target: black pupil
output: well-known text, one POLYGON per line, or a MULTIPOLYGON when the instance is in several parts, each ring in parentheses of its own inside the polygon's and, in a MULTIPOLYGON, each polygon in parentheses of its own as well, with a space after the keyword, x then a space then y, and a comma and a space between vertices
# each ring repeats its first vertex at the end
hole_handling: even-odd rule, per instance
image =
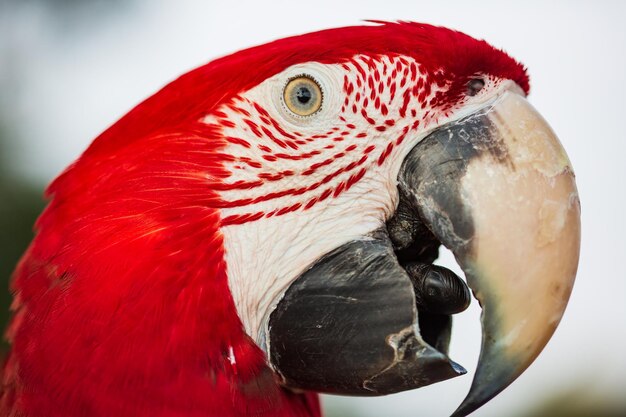
POLYGON ((309 88, 304 86, 302 86, 297 88, 296 95, 298 102, 302 104, 306 104, 310 101, 312 96, 311 92, 309 88))

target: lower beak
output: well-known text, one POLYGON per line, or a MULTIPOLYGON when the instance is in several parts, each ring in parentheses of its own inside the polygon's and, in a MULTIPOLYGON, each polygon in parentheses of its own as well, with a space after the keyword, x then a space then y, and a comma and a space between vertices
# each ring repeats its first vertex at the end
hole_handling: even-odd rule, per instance
POLYGON ((460 416, 467 415, 494 397, 518 377, 536 358, 553 334, 562 316, 569 298, 577 269, 580 243, 580 207, 572 169, 562 146, 545 121, 523 97, 507 91, 493 103, 466 118, 439 129, 419 143, 405 160, 399 177, 400 189, 439 240, 453 252, 483 310, 482 319, 483 336, 479 362, 470 392, 454 414, 460 416))

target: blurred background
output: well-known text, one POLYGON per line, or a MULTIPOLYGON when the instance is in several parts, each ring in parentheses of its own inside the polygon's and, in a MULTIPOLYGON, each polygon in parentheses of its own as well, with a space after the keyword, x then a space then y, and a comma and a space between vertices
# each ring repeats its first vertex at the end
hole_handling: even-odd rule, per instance
MULTIPOLYGON (((575 167, 582 205, 583 243, 577 282, 563 321, 541 356, 511 387, 474 414, 480 416, 626 416, 626 276, 623 262, 626 258, 626 231, 624 209, 626 205, 626 137, 622 124, 626 110, 626 1, 517 2, 459 1, 371 1, 367 0, 295 2, 286 1, 182 0, 0 0, 0 327, 5 325, 10 297, 7 286, 12 269, 31 238, 33 221, 44 205, 43 187, 83 151, 94 137, 140 101, 181 74, 216 57, 247 47, 282 37, 330 27, 357 24, 364 19, 422 21, 454 28, 503 48, 529 67, 532 87, 530 99, 559 135, 575 167)), ((378 398, 323 397, 328 417, 371 416, 449 416, 469 390, 472 374, 466 376, 415 391, 378 398)), ((475 304, 455 321, 451 357, 471 370, 477 361, 480 342, 479 307, 475 304)), ((440 262, 460 274, 450 254, 444 251, 440 262)))

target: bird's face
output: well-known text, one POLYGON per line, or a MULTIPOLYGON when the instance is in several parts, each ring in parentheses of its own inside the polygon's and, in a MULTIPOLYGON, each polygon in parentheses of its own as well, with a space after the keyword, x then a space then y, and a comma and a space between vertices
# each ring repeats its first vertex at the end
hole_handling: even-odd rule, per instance
POLYGON ((315 62, 293 65, 223 105, 217 113, 206 118, 205 122, 219 127, 228 141, 228 160, 225 165, 230 174, 220 192, 231 288, 248 333, 257 339, 267 317, 269 308, 299 274, 324 254, 351 240, 359 239, 378 228, 391 218, 398 204, 398 171, 407 154, 424 137, 439 126, 468 114, 505 93, 525 94, 513 81, 477 74, 462 75, 463 93, 449 100, 445 98, 458 77, 427 73, 414 58, 403 56, 376 57, 357 55, 348 62, 340 64, 323 64, 315 62))
MULTIPOLYGON (((269 356, 271 364, 287 387, 345 394, 378 395, 419 387, 466 372, 447 357, 452 314, 466 308, 470 292, 451 272, 431 265, 441 243, 453 251, 483 309, 483 347, 474 386, 459 413, 470 412, 504 389, 535 359, 557 326, 570 293, 577 264, 579 231, 577 195, 569 162, 552 131, 526 100, 527 79, 520 66, 501 52, 490 49, 491 54, 466 65, 421 61, 418 55, 357 53, 336 63, 313 59, 291 65, 254 86, 229 98, 202 120, 227 140, 224 161, 227 174, 218 190, 230 290, 245 330, 269 356)), ((463 61, 463 51, 453 51, 463 61)))

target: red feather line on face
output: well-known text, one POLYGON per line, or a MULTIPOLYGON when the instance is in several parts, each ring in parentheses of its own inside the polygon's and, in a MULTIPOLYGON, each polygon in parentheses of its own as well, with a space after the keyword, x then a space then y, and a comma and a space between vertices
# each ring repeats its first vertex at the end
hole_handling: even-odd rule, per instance
MULTIPOLYGON (((294 151, 286 148, 283 141, 288 137, 302 137, 301 133, 275 129, 279 124, 260 104, 237 97, 228 107, 235 113, 219 112, 215 117, 215 130, 223 129, 223 135, 227 137, 232 126, 245 123, 257 139, 255 144, 262 153, 256 161, 256 178, 219 183, 216 188, 220 191, 253 190, 260 188, 271 182, 298 176, 298 187, 277 187, 279 191, 218 202, 219 208, 232 208, 252 205, 277 199, 275 208, 264 211, 252 211, 242 214, 228 215, 222 219, 222 225, 240 224, 260 219, 283 215, 298 210, 307 210, 331 197, 335 198, 347 191, 365 175, 367 167, 374 164, 382 165, 396 145, 400 144, 410 129, 416 129, 420 122, 407 124, 395 140, 384 144, 378 152, 370 155, 377 148, 365 140, 368 134, 356 130, 356 125, 345 120, 351 117, 361 118, 378 132, 383 132, 397 123, 393 118, 403 119, 409 103, 404 104, 400 116, 392 105, 395 98, 395 92, 390 90, 386 101, 393 110, 393 114, 389 116, 389 110, 384 111, 380 96, 396 82, 397 72, 390 70, 398 65, 399 69, 409 65, 402 57, 393 57, 377 60, 362 57, 352 59, 342 66, 348 73, 356 69, 358 74, 354 82, 345 75, 343 89, 346 96, 338 118, 344 121, 344 130, 335 127, 324 133, 311 135, 293 146, 294 151), (290 163, 291 169, 281 171, 273 166, 276 162, 280 164, 290 163), (298 150, 300 145, 314 144, 317 149, 306 151, 298 150), (369 116, 366 109, 370 100, 374 105, 372 114, 376 119, 369 116), (296 198, 300 201, 287 203, 279 200, 285 197, 296 198), (333 185, 328 183, 338 178, 339 182, 333 185), (340 144, 346 140, 350 142, 346 145, 340 144), (363 70, 362 65, 367 67, 368 71, 363 70), (379 70, 382 65, 382 78, 379 70)), ((413 106, 420 106, 417 97, 421 90, 409 88, 405 97, 413 99, 413 106)), ((252 162, 251 157, 237 156, 237 149, 233 149, 235 162, 252 162)), ((253 146, 246 142, 235 141, 245 153, 253 146)), ((413 80, 417 78, 417 66, 412 64, 413 80)), ((246 169, 234 164, 234 169, 246 169)), ((444 106, 442 112, 447 111, 448 107, 444 106)), ((420 107, 425 107, 427 103, 423 102, 420 107)))
POLYGON ((409 57, 391 55, 374 58, 358 55, 336 67, 335 77, 343 78, 342 91, 345 97, 327 116, 338 125, 323 133, 323 126, 309 131, 308 137, 290 130, 289 124, 279 129, 280 123, 261 104, 248 97, 238 96, 224 106, 225 110, 214 112, 207 122, 226 138, 242 135, 229 142, 237 146, 229 148, 230 159, 225 165, 232 175, 212 187, 220 192, 222 199, 216 206, 222 209, 239 209, 234 213, 229 210, 223 211, 222 225, 237 225, 298 211, 306 211, 332 198, 336 198, 349 190, 375 167, 384 165, 396 147, 402 143, 409 133, 428 126, 451 114, 466 102, 466 82, 474 73, 464 76, 438 71, 434 73, 409 57), (455 87, 459 78, 462 82, 461 95, 455 87))
MULTIPOLYGON (((319 407, 315 395, 299 395, 280 390, 264 362, 264 356, 242 330, 227 284, 219 208, 223 203, 217 185, 230 175, 224 165, 235 161, 223 151, 229 144, 244 147, 257 146, 248 138, 224 137, 219 129, 200 123, 201 119, 269 77, 294 64, 311 61, 326 63, 348 63, 354 55, 414 57, 436 80, 442 67, 451 74, 485 74, 513 80, 528 92, 528 79, 522 66, 503 53, 456 31, 413 23, 387 23, 383 25, 335 29, 284 39, 218 59, 183 76, 136 107, 96 139, 89 149, 47 189, 52 202, 37 223, 38 234, 14 273, 15 314, 7 334, 13 346, 3 372, 0 414, 28 417, 141 416, 319 416, 319 407)), ((252 128, 273 141, 265 150, 265 158, 296 159, 298 147, 315 138, 304 137, 298 132, 288 132, 271 119, 252 128)), ((339 193, 363 175, 362 162, 346 166, 347 183, 342 187, 322 191, 317 200, 339 193)), ((345 84, 346 92, 386 80, 384 72, 369 74, 367 65, 357 68, 362 76, 355 85, 345 84)), ((361 155, 384 161, 394 144, 379 150, 370 147, 362 150, 361 155)), ((450 88, 440 103, 450 102, 465 89, 463 81, 450 88)), ((371 100, 382 115, 391 111, 373 94, 355 100, 371 100)), ((330 133, 338 145, 354 127, 348 126, 330 133)), ((251 159, 237 161, 255 169, 264 165, 251 159)), ((404 78, 414 80, 413 69, 410 65, 404 78)), ((406 85, 390 83, 388 88, 399 91, 406 85)), ((250 110, 238 109, 242 117, 251 117, 250 110)), ((358 152, 337 146, 338 152, 358 152)), ((310 207, 312 199, 295 209, 310 207)), ((284 177, 295 174, 285 170, 279 174, 284 177)), ((344 111, 352 111, 351 102, 347 102, 344 111)), ((409 102, 400 111, 411 112, 409 102)), ((266 117, 258 107, 255 114, 266 117)), ((396 145, 404 138, 394 138, 396 145)), ((280 180, 260 177, 264 181, 280 180)))

